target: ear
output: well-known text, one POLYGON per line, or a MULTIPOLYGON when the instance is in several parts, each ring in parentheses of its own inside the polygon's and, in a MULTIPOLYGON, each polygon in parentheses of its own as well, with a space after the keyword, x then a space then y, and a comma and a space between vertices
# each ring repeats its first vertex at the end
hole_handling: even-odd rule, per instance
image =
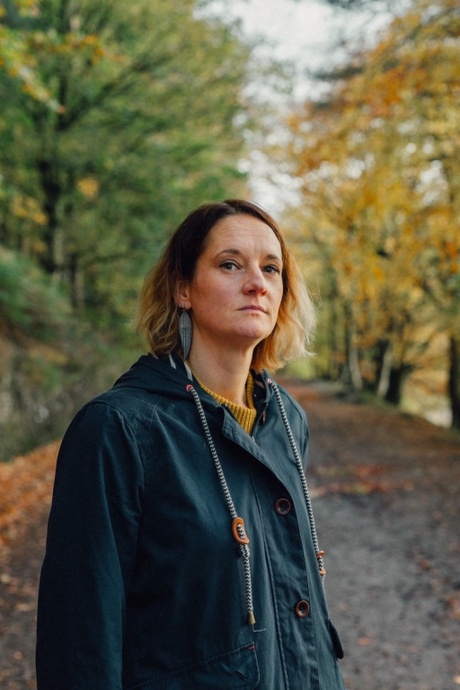
POLYGON ((188 283, 182 280, 177 282, 174 296, 176 301, 177 305, 182 307, 187 310, 191 308, 191 305, 189 297, 189 292, 190 294, 188 283))

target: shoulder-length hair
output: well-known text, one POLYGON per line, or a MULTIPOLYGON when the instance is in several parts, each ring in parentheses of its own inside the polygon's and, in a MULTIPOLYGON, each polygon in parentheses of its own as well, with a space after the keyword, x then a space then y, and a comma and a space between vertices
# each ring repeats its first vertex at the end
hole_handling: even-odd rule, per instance
POLYGON ((183 355, 179 334, 179 311, 175 296, 179 282, 190 282, 194 276, 198 260, 205 249, 208 236, 213 227, 223 218, 243 214, 252 216, 262 221, 272 229, 281 245, 283 265, 282 273, 283 294, 276 324, 271 334, 255 346, 251 367, 257 371, 268 369, 273 371, 282 367, 289 361, 307 354, 307 346, 313 334, 315 322, 315 309, 294 257, 288 248, 277 224, 271 216, 255 203, 238 199, 231 199, 221 202, 205 204, 192 211, 175 230, 159 260, 147 274, 141 293, 137 325, 138 332, 146 337, 150 352, 158 356, 176 352, 183 355))

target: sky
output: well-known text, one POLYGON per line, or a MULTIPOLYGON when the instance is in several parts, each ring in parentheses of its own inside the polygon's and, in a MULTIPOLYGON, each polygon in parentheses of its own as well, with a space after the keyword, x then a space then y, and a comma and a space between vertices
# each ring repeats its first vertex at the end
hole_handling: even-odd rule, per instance
MULTIPOLYGON (((294 82, 294 94, 297 100, 311 96, 320 88, 319 84, 308 76, 310 72, 326 65, 330 66, 332 61, 340 58, 340 53, 336 47, 340 38, 348 36, 360 37, 361 46, 373 35, 378 28, 388 22, 388 18, 372 19, 369 15, 353 13, 335 8, 319 0, 214 0, 212 7, 213 13, 240 20, 243 32, 250 38, 264 37, 265 45, 255 51, 260 54, 272 56, 277 59, 295 61, 296 75, 294 82)), ((279 214, 285 202, 293 202, 296 194, 291 180, 272 169, 271 176, 275 178, 275 183, 268 181, 266 173, 267 161, 255 151, 249 162, 249 169, 253 198, 273 214, 279 214)))
POLYGON ((312 55, 315 48, 320 50, 328 41, 328 36, 334 13, 331 7, 315 0, 235 0, 226 6, 227 12, 243 21, 244 30, 250 35, 256 36, 260 34, 270 39, 273 44, 276 55, 282 58, 295 58, 302 54, 307 46, 311 49, 312 55))
MULTIPOLYGON (((352 12, 331 7, 327 2, 319 0, 215 0, 211 4, 213 11, 221 15, 241 20, 244 33, 251 38, 263 37, 270 44, 260 51, 272 55, 278 59, 295 61, 300 74, 304 76, 306 72, 329 63, 334 55, 341 56, 334 48, 340 38, 348 36, 360 37, 361 45, 372 36, 377 28, 385 24, 388 18, 381 14, 379 18, 372 17, 370 12, 352 12)), ((305 88, 312 88, 311 83, 298 79, 305 83, 305 88)))

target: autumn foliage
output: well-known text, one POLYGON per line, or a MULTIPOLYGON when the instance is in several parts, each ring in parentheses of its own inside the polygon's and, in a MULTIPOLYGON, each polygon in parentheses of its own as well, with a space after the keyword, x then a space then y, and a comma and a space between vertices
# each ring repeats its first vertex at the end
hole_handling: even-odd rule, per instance
POLYGON ((1 506, 0 511, 0 554, 13 548, 22 537, 29 524, 33 523, 44 511, 48 511, 51 498, 56 459, 59 446, 59 441, 39 448, 26 456, 17 457, 12 463, 0 463, 1 506))
POLYGON ((434 341, 444 364, 452 406, 453 425, 460 426, 460 394, 459 371, 460 345, 460 158, 460 17, 457 0, 416 1, 408 13, 395 19, 373 49, 351 56, 349 63, 328 76, 329 88, 323 99, 308 101, 290 117, 289 158, 299 185, 301 204, 292 211, 294 234, 309 274, 319 274, 324 317, 320 360, 323 372, 333 376, 346 376, 355 388, 370 387, 391 402, 400 402, 406 376, 417 369, 434 341))

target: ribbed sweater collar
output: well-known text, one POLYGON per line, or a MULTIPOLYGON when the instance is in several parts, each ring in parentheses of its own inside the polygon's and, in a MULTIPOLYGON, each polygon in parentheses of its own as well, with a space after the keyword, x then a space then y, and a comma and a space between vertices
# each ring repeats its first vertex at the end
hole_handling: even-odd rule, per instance
POLYGON ((221 405, 225 405, 232 413, 236 420, 247 433, 251 433, 256 419, 257 413, 253 402, 254 388, 254 379, 251 373, 249 373, 246 385, 247 407, 239 405, 219 395, 208 388, 197 379, 200 386, 204 391, 210 395, 221 405))

